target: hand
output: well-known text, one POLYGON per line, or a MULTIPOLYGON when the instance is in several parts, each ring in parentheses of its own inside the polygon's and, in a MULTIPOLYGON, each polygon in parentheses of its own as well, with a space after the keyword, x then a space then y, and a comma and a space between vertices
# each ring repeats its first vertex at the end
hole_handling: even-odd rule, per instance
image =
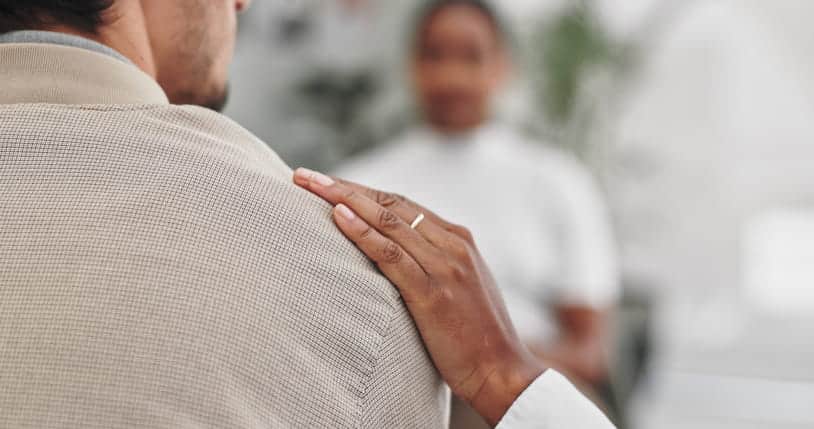
POLYGON ((497 424, 515 400, 545 369, 518 339, 488 268, 479 253, 469 232, 465 228, 448 223, 428 210, 402 197, 370 189, 360 185, 336 179, 305 169, 295 171, 294 182, 316 194, 335 206, 333 217, 340 230, 362 250, 396 286, 413 318, 436 368, 455 394, 466 401, 492 425, 497 424), (422 213, 427 217, 414 229, 409 225, 422 213))

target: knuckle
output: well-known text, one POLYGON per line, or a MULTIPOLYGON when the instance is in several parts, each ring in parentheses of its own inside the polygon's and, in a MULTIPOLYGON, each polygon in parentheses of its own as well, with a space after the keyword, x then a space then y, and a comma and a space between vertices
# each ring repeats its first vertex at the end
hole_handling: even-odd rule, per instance
POLYGON ((460 237, 468 243, 474 242, 474 238, 472 232, 468 228, 458 225, 453 225, 452 228, 454 233, 460 237))
POLYGON ((451 272, 452 279, 459 283, 465 282, 469 277, 469 270, 464 266, 459 264, 455 264, 451 269, 450 274, 451 272))
POLYGON ((388 242, 381 251, 382 262, 389 264, 396 264, 400 262, 403 258, 403 252, 399 246, 392 242, 388 242))
POLYGON ((397 194, 389 193, 380 191, 376 191, 375 197, 375 201, 379 204, 385 207, 393 207, 398 205, 405 201, 405 198, 397 194))
POLYGON ((471 258, 471 245, 463 239, 454 234, 448 238, 446 245, 444 246, 447 253, 453 260, 461 262, 464 261, 469 261, 471 258))
POLYGON ((470 256, 471 257, 469 245, 464 241, 462 240, 458 240, 452 247, 452 252, 455 257, 460 261, 464 261, 469 260, 470 256))
POLYGON ((374 201, 376 201, 378 197, 378 193, 382 192, 376 189, 366 187, 362 187, 361 189, 363 194, 370 199, 374 201))
POLYGON ((347 202, 356 199, 357 195, 357 193, 354 189, 350 188, 346 188, 345 190, 344 188, 342 195, 343 201, 347 202))
POLYGON ((442 277, 445 281, 458 284, 466 281, 469 277, 469 271, 464 264, 459 263, 454 261, 450 261, 443 266, 441 273, 442 277))
POLYGON ((360 239, 365 240, 370 238, 374 231, 372 227, 368 226, 360 233, 359 237, 360 239))
POLYGON ((387 209, 382 209, 379 213, 379 225, 381 229, 386 230, 390 230, 394 229, 399 226, 400 222, 400 218, 391 211, 387 209))

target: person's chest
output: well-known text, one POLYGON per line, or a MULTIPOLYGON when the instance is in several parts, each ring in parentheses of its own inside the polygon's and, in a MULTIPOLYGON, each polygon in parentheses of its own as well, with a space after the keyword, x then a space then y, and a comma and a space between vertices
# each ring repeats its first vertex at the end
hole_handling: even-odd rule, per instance
POLYGON ((480 250, 504 293, 518 295, 535 300, 543 300, 547 289, 556 279, 560 262, 558 249, 561 245, 557 214, 553 202, 533 171, 528 168, 521 168, 510 159, 502 159, 475 153, 454 158, 427 154, 401 157, 401 162, 389 164, 387 177, 380 181, 382 188, 405 195, 451 222, 465 226, 472 231, 480 250))

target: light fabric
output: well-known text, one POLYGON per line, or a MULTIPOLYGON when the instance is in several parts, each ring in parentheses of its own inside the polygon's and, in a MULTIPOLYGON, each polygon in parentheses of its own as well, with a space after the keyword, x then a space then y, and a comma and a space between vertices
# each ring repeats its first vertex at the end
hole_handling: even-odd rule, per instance
POLYGON ((36 43, 76 47, 107 55, 126 63, 133 64, 130 60, 115 50, 105 45, 89 39, 82 37, 65 33, 36 30, 22 30, 0 34, 0 44, 17 43, 36 43))
POLYGON ((518 398, 495 429, 614 429, 613 425, 601 411, 578 391, 566 378, 553 370, 547 370, 518 398))
POLYGON ((601 307, 614 304, 619 293, 617 265, 608 214, 591 177, 579 163, 555 150, 530 141, 510 128, 499 124, 490 124, 469 134, 455 137, 446 136, 426 128, 415 129, 388 145, 353 161, 336 172, 338 176, 410 197, 449 220, 466 226, 472 230, 482 254, 492 270, 518 332, 527 341, 551 340, 557 333, 550 306, 562 303, 601 307))
POLYGON ((134 67, 106 55, 74 47, 39 44, 0 44, 0 428, 322 428, 445 427, 447 419, 447 394, 395 289, 333 225, 328 204, 292 184, 291 171, 268 147, 226 117, 198 107, 171 106, 155 81, 134 67))

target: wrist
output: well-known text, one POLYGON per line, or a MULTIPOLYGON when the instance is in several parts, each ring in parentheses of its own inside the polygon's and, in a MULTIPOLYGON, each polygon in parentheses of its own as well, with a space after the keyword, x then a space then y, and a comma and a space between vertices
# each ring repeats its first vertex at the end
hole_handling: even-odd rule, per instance
POLYGON ((515 401, 547 368, 530 353, 524 351, 514 358, 503 361, 497 364, 489 374, 478 394, 469 401, 471 406, 493 427, 497 425, 515 401))

